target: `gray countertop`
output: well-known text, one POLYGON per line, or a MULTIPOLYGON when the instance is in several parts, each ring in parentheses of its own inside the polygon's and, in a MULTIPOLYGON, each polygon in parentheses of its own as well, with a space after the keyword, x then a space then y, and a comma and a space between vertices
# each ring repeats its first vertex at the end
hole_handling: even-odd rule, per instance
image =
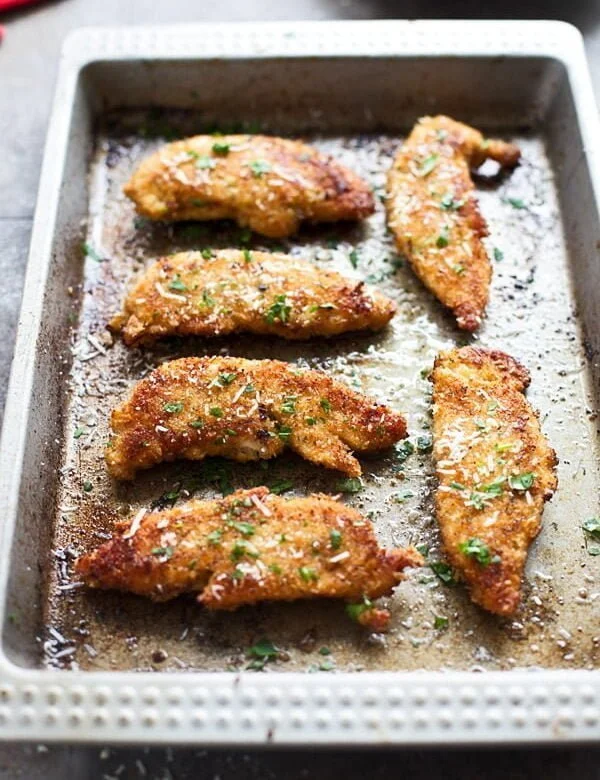
MULTIPOLYGON (((372 18, 558 18, 575 24, 584 34, 598 101, 600 97, 600 4, 595 0, 512 2, 482 4, 480 0, 433 0, 429 2, 389 0, 232 0, 170 0, 161 3, 150 0, 59 0, 0 16, 0 23, 6 26, 6 37, 0 48, 0 277, 3 289, 0 298, 0 326, 5 335, 0 344, 0 412, 4 405, 43 148, 61 41, 71 29, 85 25, 106 24, 173 23, 197 21, 372 18)), ((519 780, 543 774, 545 780, 600 778, 600 752, 592 749, 443 751, 208 751, 196 749, 99 748, 75 748, 59 746, 7 745, 0 747, 0 780, 16 778, 53 780, 65 778, 133 778, 230 780, 242 778, 284 780, 343 778, 353 780, 367 774, 375 780, 396 776, 472 780, 483 778, 519 780)))

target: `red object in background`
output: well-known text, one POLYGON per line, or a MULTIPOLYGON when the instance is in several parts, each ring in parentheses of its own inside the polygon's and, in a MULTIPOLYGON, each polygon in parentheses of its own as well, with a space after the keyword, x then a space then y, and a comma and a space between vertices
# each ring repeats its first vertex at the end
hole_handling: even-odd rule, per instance
MULTIPOLYGON (((31 4, 39 0, 0 0, 0 12, 5 11, 11 10, 20 6, 31 4)), ((1 41, 1 35, 0 38, 1 41)))
MULTIPOLYGON (((18 7, 27 5, 39 2, 39 0, 0 0, 0 13, 18 8, 18 7)), ((3 40, 5 32, 5 28, 0 24, 0 43, 3 40)))

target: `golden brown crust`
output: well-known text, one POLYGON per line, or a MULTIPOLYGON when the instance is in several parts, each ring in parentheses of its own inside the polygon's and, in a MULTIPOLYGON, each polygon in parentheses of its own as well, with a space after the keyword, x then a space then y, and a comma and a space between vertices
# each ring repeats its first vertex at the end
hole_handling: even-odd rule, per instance
POLYGON ((522 393, 529 383, 529 373, 516 360, 503 352, 470 347, 439 353, 433 371, 433 450, 439 484, 436 496, 436 511, 446 554, 452 565, 468 583, 473 601, 490 611, 502 615, 512 614, 520 602, 521 581, 529 546, 539 531, 544 502, 550 498, 556 488, 556 457, 541 431, 538 417, 522 393))
POLYGON ((506 167, 515 167, 521 155, 517 146, 496 140, 486 140, 477 130, 444 116, 421 118, 399 151, 388 174, 387 197, 388 224, 395 236, 398 251, 408 258, 416 274, 438 299, 454 313, 459 327, 473 332, 479 325, 487 305, 492 270, 482 239, 487 235, 487 226, 479 210, 469 169, 476 168, 489 157, 506 167))
POLYGON ((333 336, 349 331, 378 330, 384 327, 395 313, 395 304, 380 292, 345 278, 336 272, 323 270, 295 257, 258 251, 221 250, 212 252, 187 252, 161 258, 149 268, 130 291, 124 304, 124 313, 113 320, 110 327, 121 331, 126 344, 150 343, 158 338, 175 335, 219 336, 239 332, 248 332, 264 335, 277 335, 287 339, 303 339, 315 336, 333 336))
POLYGON ((301 221, 324 222, 361 219, 374 213, 374 199, 369 187, 355 174, 315 149, 299 141, 259 135, 232 135, 219 137, 200 135, 166 145, 142 162, 124 188, 125 194, 134 201, 139 214, 154 220, 200 220, 235 219, 238 223, 266 236, 280 238, 296 233, 301 221))
MULTIPOLYGON (((75 570, 90 587, 128 591, 159 601, 166 601, 184 593, 198 593, 198 601, 211 610, 232 610, 242 605, 269 600, 289 601, 303 598, 328 597, 348 599, 375 598, 389 592, 401 580, 403 568, 422 565, 422 558, 413 548, 387 550, 379 548, 371 524, 356 511, 324 495, 286 499, 271 494, 266 486, 239 491, 221 500, 206 501, 196 500, 168 510, 146 514, 118 526, 119 534, 96 550, 78 559, 75 570)), ((371 609, 358 616, 361 623, 368 622, 370 612, 374 627, 381 629, 387 621, 381 610, 371 609)))
POLYGON ((317 371, 304 370, 282 361, 214 357, 210 358, 185 358, 164 363, 135 386, 128 400, 114 410, 111 419, 113 435, 106 449, 106 460, 111 475, 119 479, 132 479, 137 470, 179 458, 198 460, 211 455, 220 455, 241 462, 275 457, 288 447, 312 462, 356 476, 361 475, 361 466, 351 452, 367 453, 384 449, 406 436, 406 423, 401 415, 317 371))

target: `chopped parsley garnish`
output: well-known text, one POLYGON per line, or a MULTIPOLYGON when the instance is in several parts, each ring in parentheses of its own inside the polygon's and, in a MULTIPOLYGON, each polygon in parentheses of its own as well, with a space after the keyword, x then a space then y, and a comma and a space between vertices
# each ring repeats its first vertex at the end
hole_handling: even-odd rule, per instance
POLYGON ((209 259, 213 257, 213 252, 211 249, 207 248, 203 248, 201 251, 201 256, 205 259, 209 259))
POLYGON ((218 419, 222 418, 223 416, 223 410, 219 407, 212 407, 209 409, 209 413, 214 417, 218 419))
POLYGON ((513 490, 526 491, 532 487, 535 477, 534 473, 526 472, 521 474, 512 476, 509 477, 509 485, 513 490))
POLYGON ((197 429, 201 429, 205 426, 205 422, 201 419, 199 419, 189 423, 190 427, 197 429))
POLYGON ((281 440, 285 441, 289 440, 292 433, 292 429, 287 426, 281 426, 276 433, 281 440))
POLYGON ((210 545, 219 545, 221 542, 223 534, 222 530, 216 529, 218 530, 213 531, 207 535, 207 539, 210 545))
POLYGON ((424 543, 420 543, 415 546, 415 548, 422 556, 427 557, 427 556, 429 552, 429 546, 424 543))
POLYGON ((438 154, 433 154, 428 157, 419 165, 418 170, 418 175, 421 177, 427 177, 435 168, 438 162, 439 156, 438 154))
POLYGON ((466 486, 461 483, 455 482, 451 482, 449 486, 454 489, 457 490, 461 491, 466 489, 466 486))
POLYGON ((318 651, 320 655, 325 656, 331 655, 331 649, 325 646, 322 646, 318 651))
POLYGON ((243 245, 247 244, 251 241, 252 237, 252 232, 249 228, 245 228, 240 231, 238 239, 239 243, 243 245))
POLYGON ((248 656, 259 658, 274 658, 278 656, 279 651, 270 640, 263 638, 254 645, 249 648, 247 652, 248 656))
POLYGON ((414 453, 415 449, 414 445, 408 440, 405 440, 395 446, 396 457, 399 462, 404 462, 410 455, 414 453))
POLYGON ((168 402, 163 405, 163 410, 170 414, 176 414, 182 411, 185 405, 181 402, 168 402))
POLYGON ((249 263, 252 262, 252 255, 250 250, 246 248, 242 249, 245 262, 249 263))
POLYGON ((271 165, 267 162, 263 160, 256 160, 251 162, 249 166, 254 176, 258 178, 262 177, 262 175, 271 171, 271 165))
POLYGON ((446 563, 442 561, 434 561, 429 564, 431 569, 444 584, 451 586, 455 584, 452 568, 446 563))
POLYGON ((435 616, 434 621, 434 629, 439 630, 446 630, 449 625, 449 619, 444 616, 435 616))
POLYGON ((187 291, 187 287, 178 274, 177 274, 171 282, 170 282, 168 286, 170 290, 181 291, 187 291))
POLYGON ((439 248, 443 248, 448 246, 449 242, 449 228, 445 225, 442 230, 438 236, 436 240, 436 246, 439 248))
POLYGON ((202 299, 199 305, 200 307, 213 308, 215 305, 215 300, 205 288, 202 293, 202 299))
POLYGON ((363 484, 361 478, 348 478, 340 480, 336 483, 336 489, 343 493, 356 493, 360 492, 363 488, 363 484))
POLYGON ((392 495, 393 500, 397 503, 403 503, 409 498, 413 497, 414 493, 409 490, 404 490, 406 491, 401 491, 392 495))
POLYGON ((248 542, 242 539, 243 540, 236 540, 231 551, 230 557, 233 562, 239 561, 241 557, 247 556, 253 558, 258 558, 259 556, 254 546, 248 542))
POLYGON ((328 671, 332 671, 336 668, 335 663, 332 659, 327 659, 323 661, 318 665, 318 670, 327 672, 328 671))
POLYGON ((93 260, 97 262, 101 262, 103 258, 97 253, 92 245, 88 243, 84 243, 82 246, 82 251, 83 249, 84 256, 89 257, 93 260))
POLYGON ((429 452, 432 448, 432 437, 429 435, 422 435, 417 438, 416 445, 418 452, 429 452))
POLYGON ((588 543, 588 537, 594 541, 600 541, 600 518, 596 517, 588 519, 582 523, 582 527, 586 535, 586 549, 588 554, 594 556, 600 555, 600 546, 598 545, 588 543))
POLYGON ((87 480, 83 482, 83 490, 86 492, 90 492, 93 490, 93 486, 91 482, 87 480))
POLYGON ((275 297, 273 304, 270 307, 265 316, 266 321, 270 324, 272 324, 277 320, 283 323, 288 321, 291 310, 291 306, 287 302, 286 294, 281 294, 275 297))
POLYGON ((491 563, 500 563, 500 556, 492 554, 488 546, 479 538, 474 537, 458 544, 458 550, 467 556, 474 558, 477 562, 483 566, 487 566, 491 563))
POLYGON ((157 556, 165 557, 167 560, 171 558, 173 554, 174 550, 170 545, 165 547, 156 547, 151 550, 151 554, 157 556))
POLYGON ((213 152, 218 155, 227 155, 230 150, 230 143, 215 142, 212 147, 213 152))
POLYGON ((221 459, 215 458, 203 462, 203 473, 204 479, 208 482, 216 483, 219 489, 224 496, 231 494, 234 491, 231 483, 231 464, 221 459))
POLYGON ((229 386, 236 378, 237 374, 232 372, 230 373, 224 372, 219 374, 218 382, 222 387, 229 386))
POLYGON ((173 489, 165 492, 151 503, 151 509, 157 509, 161 510, 174 505, 179 497, 181 488, 181 484, 179 482, 173 489))
POLYGON ((594 538, 600 540, 600 518, 594 517, 583 522, 582 526, 584 530, 594 538))
POLYGON ((87 429, 83 427, 78 427, 74 432, 73 436, 75 439, 79 439, 79 438, 87 433, 87 429))
POLYGON ((232 573, 231 575, 232 579, 237 580, 241 580, 244 578, 245 574, 242 570, 237 567, 236 567, 232 573))
POLYGON ((497 263, 498 262, 502 261, 504 257, 504 253, 499 248, 495 247, 494 247, 493 251, 494 259, 497 263))
POLYGON ((306 417, 305 420, 308 426, 314 426, 318 422, 316 418, 312 417, 306 417))
POLYGON ((287 414, 294 414, 296 411, 296 406, 297 396, 289 396, 284 398, 284 402, 282 403, 281 408, 282 413, 287 414))
POLYGON ((463 205, 464 201, 460 200, 455 200, 453 195, 450 193, 446 193, 442 198, 440 202, 442 209, 450 211, 451 210, 457 210, 463 205))
POLYGON ((180 235, 185 238, 191 240, 200 240, 206 233, 207 229, 205 225, 197 224, 189 224, 182 227, 180 231, 180 235))
POLYGON ((371 610, 373 606, 372 601, 368 597, 364 596, 361 602, 348 604, 345 607, 346 614, 354 621, 358 622, 360 617, 367 611, 371 610))
POLYGON ((276 564, 271 564, 267 567, 271 572, 277 575, 278 575, 282 574, 282 570, 280 566, 276 564))
POLYGON ((505 198, 505 202, 509 204, 514 208, 518 210, 525 209, 526 206, 523 200, 518 198, 514 198, 505 198))
POLYGON ((354 248, 350 253, 349 255, 349 259, 351 264, 354 269, 356 269, 358 265, 359 257, 357 252, 354 248))
POLYGON ((330 532, 330 543, 333 550, 339 549, 342 543, 342 533, 336 529, 332 529, 330 532))
POLYGON ((266 638, 262 638, 247 650, 246 654, 248 658, 255 659, 245 668, 249 669, 262 670, 267 662, 277 659, 280 651, 271 641, 266 638))
POLYGON ((461 264, 457 264, 453 265, 452 270, 458 275, 463 275, 465 272, 465 267, 461 264))
POLYGON ((244 389, 244 394, 250 394, 256 391, 254 385, 251 384, 247 384, 244 389))
POLYGON ((485 493, 493 497, 497 497, 503 494, 503 485, 505 481, 505 477, 501 477, 493 482, 483 485, 477 485, 477 491, 485 493))
POLYGON ((244 537, 249 537, 255 534, 255 526, 250 523, 242 521, 231 521, 231 526, 241 533, 244 537))
POLYGON ((280 479, 275 481, 269 486, 270 492, 275 494, 280 495, 289 490, 293 488, 294 484, 292 480, 288 479, 280 479))
POLYGON ((216 161, 212 158, 208 156, 197 156, 195 159, 195 164, 197 168, 202 169, 213 169, 216 165, 216 161))
POLYGON ((472 492, 469 497, 469 501, 474 507, 476 509, 480 511, 485 508, 485 503, 486 497, 481 494, 477 492, 472 492))
POLYGON ((330 402, 327 398, 321 398, 320 401, 320 405, 323 410, 327 413, 331 412, 332 406, 330 402))
POLYGON ((314 582, 318 580, 318 574, 313 568, 303 566, 298 568, 298 572, 300 576, 304 582, 314 582))

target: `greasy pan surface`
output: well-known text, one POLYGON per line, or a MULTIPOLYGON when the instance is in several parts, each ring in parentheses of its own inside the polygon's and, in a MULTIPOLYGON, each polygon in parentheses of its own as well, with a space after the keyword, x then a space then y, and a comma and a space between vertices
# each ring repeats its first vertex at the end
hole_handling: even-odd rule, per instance
MULTIPOLYGON (((491 229, 487 245, 495 266, 488 314, 476 337, 461 333, 394 251, 379 196, 376 213, 363 224, 308 227, 289 241, 269 241, 227 223, 151 224, 137 216, 120 189, 140 160, 172 134, 190 132, 189 117, 136 113, 116 113, 100 126, 90 175, 91 207, 80 318, 73 335, 72 398, 66 430, 67 448, 55 521, 54 561, 49 577, 45 665, 80 669, 233 670, 248 666, 247 649, 266 636, 281 652, 267 663, 271 671, 452 669, 593 668, 600 652, 598 558, 591 556, 581 522, 594 514, 599 484, 594 451, 596 421, 588 386, 585 350, 577 323, 552 168, 541 136, 507 131, 504 136, 522 146, 523 162, 511 175, 495 176, 493 164, 477 180, 479 202, 491 229), (406 414, 415 451, 404 460, 393 452, 363 460, 364 489, 343 499, 371 517, 382 544, 426 544, 430 563, 440 560, 439 536, 432 513, 433 474, 429 447, 431 386, 427 377, 438 349, 469 342, 506 350, 524 363, 533 374, 529 398, 541 413, 542 426, 559 455, 559 491, 545 511, 543 529, 530 554, 522 606, 511 620, 490 616, 470 603, 464 586, 444 584, 429 567, 414 572, 387 601, 393 610, 390 632, 374 636, 349 621, 340 602, 260 605, 230 614, 209 614, 189 598, 158 605, 130 595, 86 591, 73 578, 72 556, 102 543, 116 521, 161 498, 163 506, 189 497, 210 498, 225 489, 290 481, 289 495, 338 491, 341 475, 311 465, 290 454, 266 464, 241 465, 218 461, 161 465, 123 485, 110 480, 103 459, 109 412, 130 385, 163 360, 186 355, 228 354, 250 358, 276 358, 321 368, 406 414), (378 286, 398 304, 398 315, 383 333, 289 344, 277 339, 239 336, 218 340, 169 340, 150 348, 129 350, 106 334, 105 325, 119 310, 128 284, 158 256, 175 251, 232 246, 287 251, 378 286)), ((378 196, 383 194, 386 173, 401 137, 302 135, 368 179, 378 196)))

